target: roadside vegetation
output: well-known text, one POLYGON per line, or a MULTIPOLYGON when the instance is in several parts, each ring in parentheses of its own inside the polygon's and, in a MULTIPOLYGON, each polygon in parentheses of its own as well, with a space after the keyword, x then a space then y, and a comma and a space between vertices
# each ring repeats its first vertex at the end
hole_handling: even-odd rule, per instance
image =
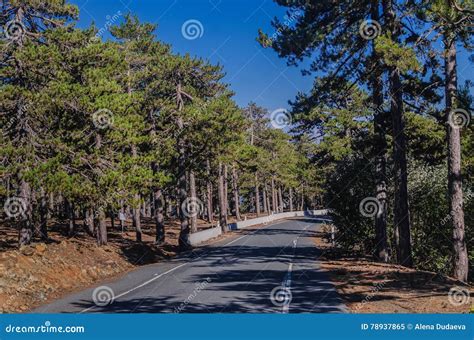
POLYGON ((275 212, 307 209, 321 203, 314 179, 317 167, 305 156, 306 145, 270 124, 269 112, 253 103, 244 108, 237 107, 228 85, 222 79, 224 75, 222 67, 194 57, 172 53, 172 46, 157 40, 153 33, 158 27, 140 21, 131 14, 117 15, 114 26, 106 27, 113 39, 104 40, 105 28, 77 29, 75 24, 79 14, 76 6, 60 1, 2 1, 1 22, 4 29, 0 47, 2 51, 0 105, 2 133, 0 141, 0 172, 2 183, 0 190, 5 225, 18 231, 17 245, 21 247, 36 242, 50 242, 51 227, 60 225, 60 231, 70 237, 88 234, 100 245, 108 244, 111 230, 121 230, 129 220, 135 232, 135 242, 142 242, 144 225, 154 224, 155 245, 166 244, 166 228, 179 219, 179 247, 189 249, 189 234, 198 231, 198 223, 219 226, 226 232, 229 217, 239 221, 244 212, 256 216, 275 212))
POLYGON ((472 185, 473 162, 472 87, 472 64, 462 68, 458 65, 459 54, 472 54, 474 5, 473 0, 397 1, 392 0, 340 1, 331 2, 274 0, 288 9, 285 19, 272 21, 275 32, 260 32, 259 40, 264 47, 272 48, 291 65, 310 64, 304 74, 316 76, 311 92, 299 94, 292 102, 292 130, 304 141, 312 140, 311 161, 319 168, 325 205, 332 210, 337 231, 336 240, 341 248, 361 250, 378 260, 450 275, 461 281, 472 280, 474 253, 472 249, 474 238, 473 222, 474 208, 472 185))
MULTIPOLYGON (((451 282, 473 282, 474 269, 474 205, 472 181, 474 166, 472 69, 460 69, 457 56, 472 52, 474 7, 473 0, 396 1, 392 0, 340 1, 336 2, 274 0, 288 9, 286 19, 273 21, 274 32, 259 32, 257 39, 263 47, 272 49, 291 66, 309 65, 302 73, 315 79, 309 93, 300 93, 291 102, 291 110, 269 111, 253 102, 242 108, 235 103, 222 66, 199 58, 174 53, 172 46, 153 35, 160 27, 139 21, 133 14, 120 14, 109 27, 77 28, 78 8, 64 0, 5 0, 0 3, 1 50, 0 81, 0 202, 3 209, 0 222, 0 251, 3 262, 13 266, 11 282, 21 282, 31 274, 28 289, 37 285, 42 273, 20 269, 35 266, 54 271, 57 266, 48 262, 56 253, 78 257, 86 250, 85 269, 74 260, 76 283, 87 285, 130 269, 133 265, 153 262, 191 248, 188 235, 216 225, 227 233, 229 222, 277 212, 329 208, 335 225, 335 253, 350 252, 389 272, 400 269, 392 278, 416 280, 421 270, 454 278, 451 282), (90 280, 95 254, 100 258, 101 272, 90 280), (107 252, 119 264, 117 268, 107 261, 107 252)), ((54 291, 66 291, 78 287, 50 287, 46 279, 34 301, 40 303, 54 291)), ((28 310, 26 298, 6 311, 28 310)), ((2 290, 0 277, 0 294, 11 295, 11 290, 2 290)), ((16 294, 27 296, 19 285, 16 294)))

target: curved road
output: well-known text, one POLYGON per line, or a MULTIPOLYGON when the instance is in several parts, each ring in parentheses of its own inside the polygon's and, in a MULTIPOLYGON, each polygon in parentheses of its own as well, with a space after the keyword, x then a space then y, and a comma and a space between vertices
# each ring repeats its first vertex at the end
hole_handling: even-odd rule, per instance
POLYGON ((33 313, 178 313, 320 313, 335 313, 347 311, 326 275, 318 269, 317 259, 320 253, 314 244, 313 238, 320 227, 316 220, 292 219, 274 223, 254 230, 246 230, 244 234, 196 250, 186 256, 166 262, 146 266, 129 273, 120 279, 71 295, 36 309, 33 313), (95 293, 96 304, 92 297, 95 293), (108 299, 113 295, 114 300, 108 299))

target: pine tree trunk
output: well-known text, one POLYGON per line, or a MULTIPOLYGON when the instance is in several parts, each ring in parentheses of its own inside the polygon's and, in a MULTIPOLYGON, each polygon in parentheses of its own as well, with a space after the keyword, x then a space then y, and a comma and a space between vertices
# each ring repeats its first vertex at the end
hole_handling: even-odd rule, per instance
POLYGON ((50 219, 52 218, 54 213, 55 207, 54 195, 55 194, 51 193, 49 195, 48 205, 48 209, 47 218, 50 219))
MULTIPOLYGON (((179 238, 179 245, 182 250, 189 249, 191 246, 189 242, 189 236, 190 232, 189 221, 187 217, 181 210, 184 205, 185 205, 188 198, 187 192, 186 169, 186 152, 185 141, 181 138, 179 138, 177 143, 178 151, 178 209, 181 227, 179 238)), ((180 116, 177 121, 178 129, 180 132, 184 127, 183 118, 180 116)), ((180 85, 178 90, 180 92, 180 85)))
POLYGON ((154 217, 155 215, 155 204, 154 195, 154 191, 150 193, 149 198, 149 211, 150 217, 154 217))
POLYGON ((97 212, 96 210, 95 217, 95 224, 97 227, 96 233, 97 241, 98 245, 104 245, 108 242, 107 238, 106 217, 103 208, 99 208, 97 212))
POLYGON ((225 197, 225 181, 224 177, 225 173, 224 168, 225 166, 221 163, 219 163, 218 180, 218 188, 219 210, 219 221, 223 232, 228 232, 227 213, 227 205, 225 197))
POLYGON ((33 234, 32 212, 31 201, 31 190, 29 184, 25 180, 21 179, 20 188, 21 194, 20 192, 20 197, 23 202, 25 210, 20 216, 20 221, 19 236, 18 240, 19 246, 27 245, 31 243, 33 234))
POLYGON ((67 199, 65 199, 65 204, 67 212, 69 222, 68 235, 69 237, 73 237, 75 234, 76 229, 76 225, 75 216, 74 207, 71 202, 67 199))
POLYGON ((213 202, 212 198, 213 189, 211 179, 211 168, 209 159, 206 160, 207 181, 206 185, 207 195, 206 202, 207 200, 207 218, 208 222, 212 224, 213 222, 213 202))
MULTIPOLYGON (((201 210, 200 208, 199 215, 200 219, 205 220, 209 217, 206 216, 208 215, 207 208, 205 208, 203 205, 201 210)), ((206 202, 207 200, 207 191, 200 187, 199 189, 201 200, 201 202, 206 202)), ((207 205, 205 206, 207 207, 207 205)))
MULTIPOLYGON (((165 240, 164 215, 163 213, 164 209, 163 202, 164 200, 162 191, 158 186, 154 187, 151 197, 151 203, 152 207, 151 211, 153 215, 155 222, 155 244, 160 245, 164 244, 165 240)), ((158 165, 154 161, 151 165, 153 174, 156 175, 158 171, 158 165)))
POLYGON ((115 214, 113 210, 111 208, 108 213, 109 213, 109 216, 111 224, 111 229, 114 230, 115 230, 115 214))
POLYGON ((269 199, 267 182, 265 182, 264 185, 263 195, 264 205, 264 209, 265 213, 270 214, 270 201, 269 199))
MULTIPOLYGON (((89 221, 88 225, 89 229, 92 228, 92 233, 95 233, 98 245, 105 245, 107 242, 107 232, 105 222, 105 214, 101 206, 97 212, 92 209, 89 210, 89 221)), ((95 133, 95 148, 99 150, 102 144, 102 137, 99 133, 95 133)))
POLYGON ((267 192, 266 188, 267 186, 265 182, 262 192, 263 208, 263 212, 266 213, 268 213, 267 198, 267 192))
POLYGON ((156 237, 155 244, 160 245, 164 243, 165 241, 164 214, 163 216, 163 203, 162 190, 158 188, 155 188, 154 193, 154 215, 156 230, 156 237))
MULTIPOLYGON (((140 211, 140 207, 138 206, 132 209, 132 225, 135 231, 136 235, 136 241, 138 242, 142 242, 142 233, 141 224, 140 211)), ((134 197, 135 202, 139 201, 141 196, 137 193, 134 197)))
MULTIPOLYGON (((134 203, 133 201, 134 206, 132 209, 132 223, 134 230, 135 228, 136 236, 136 241, 138 242, 142 242, 142 238, 141 219, 140 211, 141 203, 140 196, 137 192, 134 196, 134 203)), ((137 149, 136 145, 133 144, 131 148, 132 150, 132 158, 137 158, 137 149)))
POLYGON ((393 136, 394 142, 394 166, 395 188, 395 197, 394 218, 396 241, 398 252, 398 263, 408 267, 412 267, 411 242, 410 229, 410 219, 408 199, 408 189, 407 166, 405 128, 405 122, 403 110, 403 103, 401 93, 401 85, 399 71, 395 69, 391 70, 392 97, 393 95, 392 104, 393 136))
POLYGON ((190 232, 192 233, 196 233, 197 231, 197 216, 199 212, 198 204, 196 191, 195 175, 193 170, 192 169, 189 173, 189 179, 190 195, 192 204, 190 204, 190 209, 192 209, 192 211, 188 211, 190 218, 190 232))
POLYGON ((89 236, 94 236, 94 229, 95 231, 94 222, 93 212, 91 209, 87 209, 84 213, 84 228, 86 232, 89 236))
MULTIPOLYGON (((388 68, 390 83, 391 111, 393 127, 393 152, 395 191, 394 220, 395 240, 397 251, 397 262, 407 267, 412 267, 413 263, 411 251, 410 218, 409 210, 408 195, 407 160, 406 140, 405 131, 405 119, 403 103, 403 94, 399 68, 390 65, 388 68)), ((384 0, 383 2, 387 25, 392 34, 392 39, 397 41, 400 35, 400 24, 397 20, 393 6, 393 0, 384 0)))
POLYGON ((259 175, 255 174, 255 207, 257 218, 260 214, 260 194, 259 187, 258 176, 259 175))
POLYGON ((36 231, 38 237, 43 241, 47 241, 48 239, 47 223, 48 221, 48 206, 47 197, 43 188, 41 188, 40 190, 39 215, 39 219, 40 219, 38 227, 36 231))
POLYGON ((278 189, 279 208, 279 211, 282 213, 284 210, 284 204, 283 199, 281 186, 279 186, 278 189))
POLYGON ((149 219, 152 215, 152 201, 154 200, 150 199, 153 196, 149 196, 149 197, 146 201, 146 215, 149 219))
POLYGON ((123 218, 125 214, 125 210, 123 204, 121 204, 120 211, 119 221, 120 223, 120 229, 122 233, 125 229, 125 222, 123 218))
POLYGON ((238 221, 242 220, 241 219, 240 212, 239 195, 238 180, 238 176, 237 171, 235 165, 233 165, 232 170, 232 188, 233 192, 235 216, 238 221))
POLYGON ((168 211, 168 197, 164 191, 162 191, 162 197, 163 213, 164 219, 167 218, 169 218, 168 211))
MULTIPOLYGON (((463 196, 461 166, 461 140, 460 127, 452 126, 452 124, 447 124, 448 152, 448 189, 450 201, 450 214, 452 219, 453 231, 454 265, 453 275, 456 279, 467 282, 469 269, 468 260, 468 254, 465 236, 465 228, 463 204, 463 196)), ((446 95, 446 117, 448 117, 451 111, 457 108, 457 70, 456 49, 455 40, 445 36, 446 55, 445 59, 446 95)))
POLYGON ((224 197, 227 214, 227 216, 230 215, 230 209, 228 195, 228 167, 225 163, 224 165, 224 171, 223 175, 224 185, 224 197))
MULTIPOLYGON (((387 200, 386 165, 387 143, 385 133, 385 123, 386 119, 385 111, 383 107, 383 90, 381 66, 379 61, 380 57, 375 50, 375 40, 373 40, 373 50, 372 55, 375 62, 375 69, 372 80, 372 101, 375 109, 374 126, 374 131, 375 135, 374 142, 374 149, 376 154, 375 158, 376 180, 376 198, 379 203, 379 209, 375 217, 375 238, 376 246, 375 255, 378 260, 384 262, 388 262, 389 258, 389 252, 387 238, 387 200)), ((371 18, 377 22, 380 22, 379 7, 379 0, 372 0, 371 9, 371 18)))
POLYGON ((290 212, 293 212, 293 189, 291 186, 289 189, 289 208, 290 212))
POLYGON ((139 205, 133 208, 132 209, 132 225, 135 231, 136 235, 136 241, 138 242, 142 242, 142 232, 141 225, 140 210, 140 206, 138 202, 140 201, 140 195, 135 193, 134 197, 135 203, 133 204, 137 204, 139 205))
POLYGON ((277 212, 277 200, 276 196, 275 183, 274 177, 272 174, 271 184, 271 188, 272 202, 272 206, 271 211, 273 212, 277 212))

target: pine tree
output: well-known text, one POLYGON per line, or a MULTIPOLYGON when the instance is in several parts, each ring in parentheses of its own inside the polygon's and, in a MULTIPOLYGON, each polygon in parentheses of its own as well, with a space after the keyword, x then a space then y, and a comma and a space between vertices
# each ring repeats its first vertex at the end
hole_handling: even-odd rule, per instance
POLYGON ((57 69, 48 64, 48 56, 51 56, 51 61, 57 60, 55 50, 49 51, 47 47, 39 45, 45 42, 45 32, 51 28, 60 27, 77 15, 77 8, 62 1, 57 1, 43 5, 37 1, 4 1, 1 8, 0 21, 4 29, 0 47, 2 54, 2 62, 1 75, 3 85, 2 96, 7 100, 2 102, 2 118, 6 131, 5 150, 11 183, 18 182, 18 194, 23 210, 19 217, 19 245, 30 244, 33 236, 34 224, 33 218, 34 212, 35 189, 32 185, 35 169, 44 158, 43 155, 48 146, 41 141, 47 141, 48 136, 42 133, 47 129, 47 117, 43 117, 43 108, 33 104, 44 86, 56 76, 57 69))
POLYGON ((463 203, 463 194, 461 168, 461 130, 468 119, 468 112, 460 105, 457 75, 457 49, 456 44, 461 43, 466 47, 470 48, 473 36, 472 32, 465 23, 469 23, 474 13, 474 3, 470 1, 457 2, 450 0, 443 0, 424 4, 425 14, 429 17, 434 28, 442 34, 443 45, 445 89, 445 112, 443 121, 446 125, 447 135, 448 163, 448 191, 450 199, 450 214, 453 226, 453 242, 454 256, 453 269, 454 277, 462 281, 467 281, 469 269, 468 260, 468 254, 465 236, 465 227, 463 203))

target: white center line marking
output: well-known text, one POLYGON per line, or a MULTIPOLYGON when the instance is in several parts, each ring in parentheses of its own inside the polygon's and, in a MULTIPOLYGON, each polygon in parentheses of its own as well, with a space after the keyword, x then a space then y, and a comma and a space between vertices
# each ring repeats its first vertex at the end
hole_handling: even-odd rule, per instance
MULTIPOLYGON (((154 273, 154 277, 133 288, 126 291, 114 297, 114 301, 115 300, 128 294, 147 285, 156 280, 180 268, 189 264, 191 262, 187 262, 172 268, 169 270, 158 275, 154 273)), ((291 273, 293 264, 290 262, 288 271, 285 280, 284 286, 290 289, 291 283, 291 273)), ((247 236, 253 235, 253 233, 249 233, 251 234, 244 235, 222 246, 227 246, 234 243, 243 238, 247 236)), ((274 226, 280 224, 288 222, 286 221, 276 223, 272 223, 262 228, 256 229, 259 230, 265 229, 271 226, 274 226)), ((78 313, 84 313, 97 307, 98 306, 92 306, 85 309, 78 313)), ((283 307, 284 311, 286 308, 286 314, 289 309, 289 303, 283 307)), ((296 248, 296 244, 299 237, 293 241, 293 248, 296 248)), ((308 225, 303 229, 305 230, 311 225, 308 225)))
MULTIPOLYGON (((288 301, 282 306, 282 313, 286 315, 289 311, 290 306, 292 298, 291 289, 291 280, 293 265, 292 261, 290 261, 289 265, 288 270, 282 283, 282 285, 288 293, 289 297, 288 301)), ((296 250, 297 244, 301 236, 301 233, 300 235, 296 237, 293 241, 293 257, 295 256, 295 252, 296 250)), ((303 231, 305 231, 312 225, 310 224, 309 224, 304 227, 303 231)))
POLYGON ((291 301, 291 276, 293 265, 294 264, 290 262, 289 265, 288 270, 283 283, 283 287, 288 291, 290 297, 287 302, 283 305, 282 309, 282 313, 286 315, 289 311, 289 309, 291 301))

